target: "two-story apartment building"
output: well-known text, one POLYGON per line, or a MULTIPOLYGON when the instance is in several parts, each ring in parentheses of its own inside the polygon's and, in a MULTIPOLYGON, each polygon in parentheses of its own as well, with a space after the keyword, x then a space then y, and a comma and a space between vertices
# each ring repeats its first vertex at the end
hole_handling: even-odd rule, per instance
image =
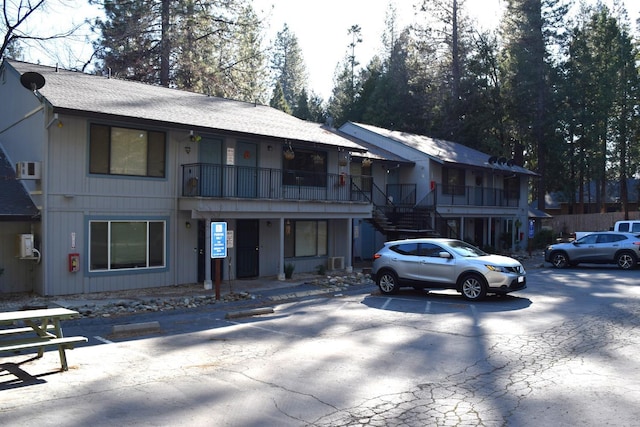
POLYGON ((12 207, 0 215, 0 293, 31 291, 48 296, 203 282, 210 285, 217 265, 222 279, 276 276, 284 278, 284 264, 294 264, 296 272, 313 271, 329 261, 348 270, 351 266, 353 220, 372 217, 371 196, 350 177, 349 153, 365 152, 365 148, 317 124, 306 122, 269 107, 112 78, 7 60, 0 67, 0 152, 5 172, 17 165, 16 174, 6 173, 4 179, 18 182, 33 202, 32 206, 12 207), (211 260, 211 222, 226 222, 227 257, 219 265, 211 260))
POLYGON ((375 210, 372 219, 357 222, 359 238, 355 255, 368 260, 386 239, 430 235, 459 238, 483 247, 489 246, 499 250, 525 249, 529 231, 528 187, 530 179, 538 176, 500 153, 495 155, 486 154, 458 143, 397 131, 393 131, 369 125, 349 122, 340 127, 339 133, 369 150, 366 154, 353 153, 352 171, 355 175, 371 176, 372 188, 365 187, 372 195, 375 210))

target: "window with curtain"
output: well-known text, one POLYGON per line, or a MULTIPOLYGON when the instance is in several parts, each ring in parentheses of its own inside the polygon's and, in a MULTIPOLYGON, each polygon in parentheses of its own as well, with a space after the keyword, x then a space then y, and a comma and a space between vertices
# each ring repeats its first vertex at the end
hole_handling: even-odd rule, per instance
POLYGON ((89 172, 93 174, 100 174, 156 177, 165 178, 166 150, 165 133, 163 132, 109 126, 96 124, 92 124, 90 128, 90 151, 89 172))
POLYGON ((165 267, 166 263, 165 257, 166 251, 166 221, 89 221, 89 235, 90 249, 89 258, 89 271, 106 271, 126 269, 141 269, 165 267))
POLYGON ((327 256, 328 238, 328 228, 327 221, 296 220, 290 222, 289 234, 285 234, 285 257, 302 257, 323 256, 327 256))

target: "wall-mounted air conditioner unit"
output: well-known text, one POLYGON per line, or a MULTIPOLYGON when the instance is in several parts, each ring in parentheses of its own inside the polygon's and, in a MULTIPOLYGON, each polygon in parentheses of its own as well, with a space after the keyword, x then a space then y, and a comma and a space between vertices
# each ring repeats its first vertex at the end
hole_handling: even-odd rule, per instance
POLYGON ((40 162, 26 161, 16 163, 16 177, 19 179, 41 179, 41 166, 40 162))
POLYGON ((344 257, 329 257, 328 260, 328 269, 331 270, 339 270, 344 269, 344 257))
POLYGON ((34 238, 33 234, 17 234, 17 256, 20 258, 29 258, 34 256, 34 238))

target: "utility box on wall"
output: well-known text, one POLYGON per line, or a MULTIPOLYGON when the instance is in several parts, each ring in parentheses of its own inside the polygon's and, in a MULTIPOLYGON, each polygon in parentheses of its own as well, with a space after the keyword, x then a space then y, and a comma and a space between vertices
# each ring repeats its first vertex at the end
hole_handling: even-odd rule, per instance
POLYGON ((30 258, 34 256, 34 238, 33 234, 18 234, 17 237, 17 257, 22 258, 30 258))

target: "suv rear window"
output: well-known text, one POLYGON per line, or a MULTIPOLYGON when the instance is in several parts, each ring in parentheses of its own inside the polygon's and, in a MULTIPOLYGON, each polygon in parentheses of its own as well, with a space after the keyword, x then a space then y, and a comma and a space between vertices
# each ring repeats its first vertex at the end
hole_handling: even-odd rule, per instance
POLYGON ((403 255, 412 255, 417 256, 418 254, 418 243, 402 243, 404 244, 400 244, 389 247, 391 248, 389 249, 393 251, 403 255))

